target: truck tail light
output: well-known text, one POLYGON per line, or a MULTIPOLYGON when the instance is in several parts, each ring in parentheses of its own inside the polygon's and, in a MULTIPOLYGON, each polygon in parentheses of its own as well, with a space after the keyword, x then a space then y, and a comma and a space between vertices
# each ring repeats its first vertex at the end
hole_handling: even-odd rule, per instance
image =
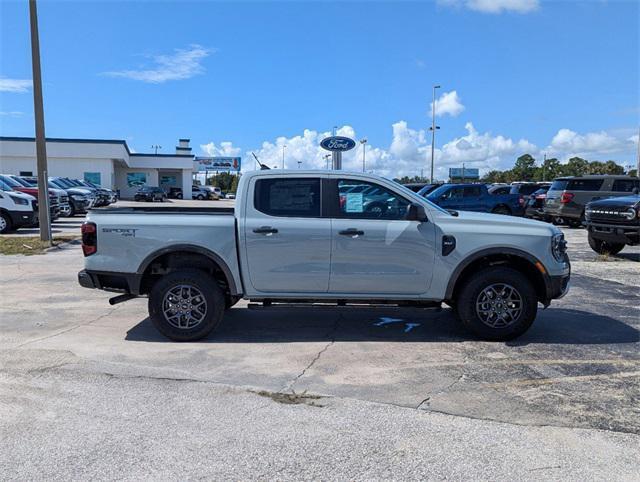
POLYGON ((97 228, 95 223, 89 222, 84 222, 81 227, 82 241, 82 248, 84 256, 89 256, 97 252, 97 228))
POLYGON ((560 202, 563 204, 566 204, 571 202, 574 196, 574 194, 573 193, 563 192, 561 196, 560 202))

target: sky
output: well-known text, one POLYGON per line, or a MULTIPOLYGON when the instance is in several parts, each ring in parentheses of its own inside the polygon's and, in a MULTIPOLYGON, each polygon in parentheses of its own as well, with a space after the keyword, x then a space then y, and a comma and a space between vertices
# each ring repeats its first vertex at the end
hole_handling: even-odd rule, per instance
MULTIPOLYGON (((321 168, 326 164, 319 143, 336 125, 338 134, 365 140, 366 170, 388 177, 428 174, 431 156, 432 86, 437 84, 435 161, 437 178, 446 179, 449 167, 477 167, 482 171, 511 168, 517 156, 529 152, 540 161, 545 154, 565 161, 576 154, 591 160, 615 160, 625 166, 635 164, 640 120, 640 1, 461 0, 340 2, 90 1, 38 1, 46 131, 47 137, 124 139, 135 152, 151 152, 151 145, 161 145, 160 153, 173 153, 178 138, 190 138, 195 155, 242 155, 244 169, 253 169, 252 151, 267 165, 280 166, 284 149, 286 167, 321 168)), ((28 2, 0 0, 0 134, 6 136, 34 136, 28 2)), ((345 169, 362 170, 362 143, 342 158, 345 169)))

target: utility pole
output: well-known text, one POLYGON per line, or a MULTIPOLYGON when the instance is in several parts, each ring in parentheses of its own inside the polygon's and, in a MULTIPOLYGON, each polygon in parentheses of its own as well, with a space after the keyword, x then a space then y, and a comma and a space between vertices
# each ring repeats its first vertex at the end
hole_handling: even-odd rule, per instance
POLYGON ((159 149, 160 149, 163 147, 159 145, 153 145, 152 144, 151 149, 154 149, 154 152, 157 156, 158 150, 159 149))
POLYGON ((325 159, 326 163, 326 169, 329 170, 329 158, 330 160, 332 156, 331 154, 327 154, 322 157, 325 159))
POLYGON ((463 161, 462 168, 462 182, 464 185, 465 181, 465 164, 463 161))
POLYGON ((542 180, 544 183, 546 179, 546 153, 544 153, 543 156, 542 175, 543 179, 542 180))
POLYGON ((439 128, 435 123, 436 91, 436 89, 440 89, 440 85, 433 85, 432 108, 432 126, 429 128, 432 132, 431 155, 431 166, 430 183, 434 183, 434 162, 435 140, 435 131, 439 128))
POLYGON ((47 165, 46 142, 44 122, 43 96, 42 87, 39 41, 36 0, 29 0, 30 24, 32 59, 32 69, 34 104, 35 132, 37 165, 38 195, 39 199, 38 206, 40 239, 51 247, 51 231, 49 205, 49 198, 47 165))
POLYGON ((285 148, 288 146, 284 145, 282 147, 282 169, 286 168, 285 167, 285 148))
POLYGON ((636 177, 639 177, 640 179, 640 129, 639 127, 638 134, 638 149, 636 165, 636 177))
POLYGON ((302 161, 297 161, 298 167, 299 170, 301 167, 302 161))
POLYGON ((365 138, 364 138, 360 140, 363 150, 362 153, 363 154, 362 161, 362 172, 364 173, 366 170, 366 143, 369 141, 365 138))

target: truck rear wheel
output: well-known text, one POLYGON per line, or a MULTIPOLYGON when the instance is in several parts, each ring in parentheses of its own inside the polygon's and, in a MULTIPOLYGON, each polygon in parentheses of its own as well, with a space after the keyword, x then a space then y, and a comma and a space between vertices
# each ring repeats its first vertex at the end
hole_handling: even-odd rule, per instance
POLYGON ((173 272, 161 278, 153 287, 149 296, 148 308, 150 317, 155 327, 165 336, 175 341, 193 341, 204 338, 218 326, 222 319, 225 308, 225 298, 221 289, 212 277, 201 271, 195 270, 185 270, 173 272))
POLYGON ((526 332, 532 324, 537 314, 537 297, 535 289, 529 280, 518 271, 505 267, 490 267, 477 272, 466 281, 459 291, 456 302, 457 316, 468 329, 480 338, 491 341, 506 341, 516 338, 526 332))
POLYGON ((593 251, 599 254, 607 254, 614 255, 620 252, 624 248, 625 244, 621 243, 612 243, 601 240, 593 237, 590 231, 588 237, 588 242, 593 251))
POLYGON ((509 207, 503 205, 499 205, 495 207, 494 207, 492 211, 492 213, 496 214, 505 215, 511 215, 512 213, 509 207))

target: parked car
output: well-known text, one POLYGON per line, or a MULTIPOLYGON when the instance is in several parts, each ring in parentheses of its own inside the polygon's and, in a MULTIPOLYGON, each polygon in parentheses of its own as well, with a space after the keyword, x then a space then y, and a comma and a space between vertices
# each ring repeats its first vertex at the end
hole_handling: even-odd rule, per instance
POLYGON ((576 177, 564 177, 554 180, 548 192, 544 207, 544 214, 557 223, 566 223, 573 227, 580 227, 585 220, 585 206, 591 201, 628 194, 632 192, 634 188, 640 188, 640 180, 636 177, 621 175, 591 175, 576 177))
POLYGON ((18 191, 14 191, 12 187, 0 180, 0 234, 5 234, 23 227, 32 226, 37 225, 38 220, 37 213, 37 202, 34 197, 18 191))
POLYGON ((192 185, 192 199, 202 200, 211 199, 211 194, 208 190, 201 186, 196 185, 192 185))
MULTIPOLYGON (((26 187, 14 180, 8 175, 0 175, 0 179, 14 191, 22 192, 31 196, 38 200, 39 200, 39 193, 37 187, 26 187)), ((53 222, 60 217, 60 210, 58 200, 58 196, 55 192, 49 191, 49 207, 50 217, 53 222)))
POLYGON ((425 184, 421 189, 417 191, 418 194, 424 197, 425 197, 434 190, 439 187, 443 185, 442 183, 434 183, 432 184, 425 184))
POLYGON ((78 179, 64 178, 67 182, 76 187, 79 188, 87 189, 93 193, 96 199, 93 207, 101 207, 110 205, 111 194, 109 191, 101 187, 95 187, 85 182, 78 179))
POLYGON ((530 195, 525 204, 525 217, 533 219, 537 219, 545 221, 549 221, 547 217, 544 213, 544 203, 546 199, 546 195, 551 185, 546 185, 537 190, 530 195))
POLYGON ((85 180, 76 180, 83 186, 97 189, 100 194, 104 196, 105 200, 105 205, 109 205, 117 201, 117 193, 111 189, 105 188, 89 181, 85 180))
POLYGON ((174 187, 170 187, 167 196, 171 199, 183 199, 183 193, 182 188, 174 187))
POLYGON ((225 195, 225 199, 235 199, 236 197, 235 193, 228 193, 225 195))
POLYGON ((206 190, 209 196, 209 199, 214 200, 219 200, 221 196, 220 195, 220 189, 212 186, 204 185, 206 186, 200 186, 200 188, 206 190))
POLYGON ((167 198, 167 194, 161 188, 157 187, 147 186, 143 186, 135 193, 134 198, 135 201, 143 201, 152 202, 157 201, 164 202, 167 198))
POLYGON ((94 191, 84 188, 77 187, 62 178, 49 177, 49 186, 65 190, 68 193, 70 205, 70 211, 69 216, 72 217, 76 215, 85 213, 95 205, 96 199, 94 191))
MULTIPOLYGON (((71 210, 69 202, 69 197, 66 191, 52 187, 53 186, 48 186, 49 191, 54 193, 57 197, 58 201, 59 212, 60 216, 65 217, 70 215, 71 210)), ((37 188, 37 182, 33 183, 30 182, 26 179, 20 176, 10 175, 11 178, 25 187, 30 187, 37 188)))
POLYGON ((202 339, 221 323, 225 310, 242 298, 268 306, 274 303, 325 303, 384 303, 438 308, 443 301, 456 308, 454 313, 470 331, 487 340, 510 340, 524 333, 534 321, 539 302, 546 306, 569 290, 570 267, 563 235, 556 226, 526 219, 467 212, 454 215, 392 181, 373 175, 337 171, 263 170, 246 173, 239 182, 237 207, 188 209, 164 208, 109 208, 91 211, 81 230, 85 267, 78 275, 80 286, 124 293, 111 299, 112 304, 147 295, 150 319, 159 331, 176 342, 202 339), (388 204, 398 208, 383 213, 367 211, 362 193, 346 193, 346 203, 341 204, 341 186, 367 184, 386 194, 388 204), (135 231, 135 236, 122 236, 122 232, 135 231))
POLYGON ((488 192, 486 185, 482 184, 444 184, 431 192, 426 198, 430 201, 446 209, 457 210, 485 212, 497 214, 522 216, 524 213, 524 199, 523 195, 513 194, 493 195, 488 192))
POLYGON ((608 253, 613 255, 621 251, 626 244, 632 246, 640 244, 640 196, 636 187, 633 194, 628 196, 609 198, 588 203, 585 209, 585 216, 589 245, 594 251, 601 254, 608 253))
POLYGON ((511 184, 509 191, 510 194, 517 194, 525 196, 525 198, 530 195, 534 192, 542 188, 547 188, 547 189, 551 186, 551 182, 519 182, 511 184))

